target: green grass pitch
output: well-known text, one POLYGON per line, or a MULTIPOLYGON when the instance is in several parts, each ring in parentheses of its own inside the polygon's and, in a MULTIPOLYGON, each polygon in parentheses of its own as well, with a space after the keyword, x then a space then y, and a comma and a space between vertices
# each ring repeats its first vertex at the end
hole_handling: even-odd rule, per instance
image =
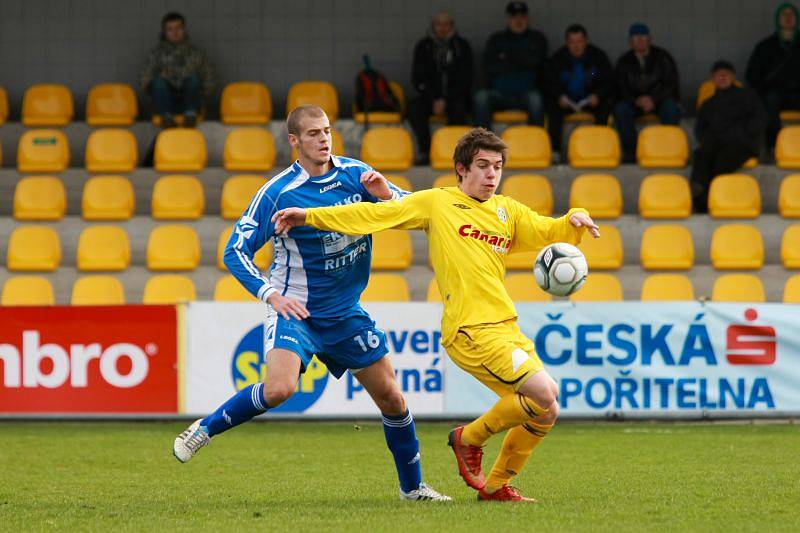
MULTIPOLYGON (((800 531, 800 426, 791 424, 761 425, 562 423, 546 439, 515 483, 524 493, 541 499, 539 505, 476 503, 475 493, 458 478, 446 439, 451 424, 418 422, 426 481, 456 499, 452 504, 400 502, 394 470, 380 424, 273 422, 247 424, 217 438, 189 464, 179 464, 171 454, 172 439, 187 424, 154 422, 106 423, 0 422, 0 530, 171 530, 175 529, 317 531, 329 530, 480 531, 668 530, 761 531, 800 531)), ((487 448, 484 467, 487 471, 501 441, 495 436, 487 448)))

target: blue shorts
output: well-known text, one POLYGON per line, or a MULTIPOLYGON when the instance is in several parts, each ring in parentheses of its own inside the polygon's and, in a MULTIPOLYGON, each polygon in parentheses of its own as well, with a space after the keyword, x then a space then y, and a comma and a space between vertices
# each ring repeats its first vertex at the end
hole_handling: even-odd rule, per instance
POLYGON ((376 327, 370 316, 360 307, 353 309, 352 315, 342 318, 318 318, 310 317, 304 320, 291 319, 287 320, 270 308, 264 330, 265 342, 265 355, 269 350, 277 348, 292 351, 301 358, 303 373, 314 355, 327 366, 328 370, 338 379, 349 369, 358 370, 366 367, 377 361, 388 353, 385 333, 376 327))

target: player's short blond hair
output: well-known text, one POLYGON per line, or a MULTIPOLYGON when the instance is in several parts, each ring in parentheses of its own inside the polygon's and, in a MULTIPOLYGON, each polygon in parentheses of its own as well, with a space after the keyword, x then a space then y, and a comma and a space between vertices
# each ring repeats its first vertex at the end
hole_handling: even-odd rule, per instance
POLYGON ((325 112, 321 107, 314 105, 303 105, 295 108, 290 112, 287 118, 287 123, 288 133, 297 136, 301 134, 300 128, 302 119, 308 116, 317 118, 319 117, 326 116, 325 112))
POLYGON ((458 172, 457 166, 460 162, 465 168, 469 168, 479 150, 484 150, 497 152, 501 154, 503 164, 505 164, 508 150, 508 147, 504 141, 494 133, 484 128, 474 128, 460 139, 455 148, 453 158, 457 177, 460 184, 462 177, 458 172))

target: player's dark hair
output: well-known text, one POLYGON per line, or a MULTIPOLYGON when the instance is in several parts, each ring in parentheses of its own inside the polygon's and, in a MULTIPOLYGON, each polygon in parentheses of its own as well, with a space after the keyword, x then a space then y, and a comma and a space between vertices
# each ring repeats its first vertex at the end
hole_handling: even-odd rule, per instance
POLYGON ((161 22, 161 27, 163 31, 167 23, 175 21, 179 21, 185 25, 186 22, 184 17, 181 13, 177 12, 169 12, 163 16, 161 22))
POLYGON ((300 135, 301 120, 307 116, 316 117, 320 117, 325 116, 325 112, 321 107, 314 105, 303 105, 295 108, 290 112, 287 118, 287 123, 288 133, 294 135, 300 135))
POLYGON ((474 128, 460 139, 455 148, 453 157, 459 184, 463 178, 458 172, 457 166, 460 162, 465 168, 469 168, 479 150, 484 150, 498 152, 502 155, 502 161, 505 165, 508 147, 504 141, 494 133, 484 128, 474 128))
POLYGON ((565 38, 567 38, 570 34, 581 33, 584 37, 588 37, 588 33, 585 27, 580 24, 575 23, 568 26, 565 31, 565 38))

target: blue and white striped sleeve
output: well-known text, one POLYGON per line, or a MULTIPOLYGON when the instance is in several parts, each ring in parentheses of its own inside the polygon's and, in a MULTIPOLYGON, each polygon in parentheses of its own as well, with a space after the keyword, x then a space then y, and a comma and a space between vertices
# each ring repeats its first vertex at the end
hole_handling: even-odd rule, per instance
POLYGON ((237 223, 224 251, 223 261, 231 273, 249 292, 262 301, 267 302, 267 298, 276 291, 254 263, 253 259, 255 254, 272 236, 274 232, 274 226, 271 219, 276 210, 275 200, 270 193, 274 192, 275 188, 271 191, 265 186, 254 197, 250 205, 237 223))

